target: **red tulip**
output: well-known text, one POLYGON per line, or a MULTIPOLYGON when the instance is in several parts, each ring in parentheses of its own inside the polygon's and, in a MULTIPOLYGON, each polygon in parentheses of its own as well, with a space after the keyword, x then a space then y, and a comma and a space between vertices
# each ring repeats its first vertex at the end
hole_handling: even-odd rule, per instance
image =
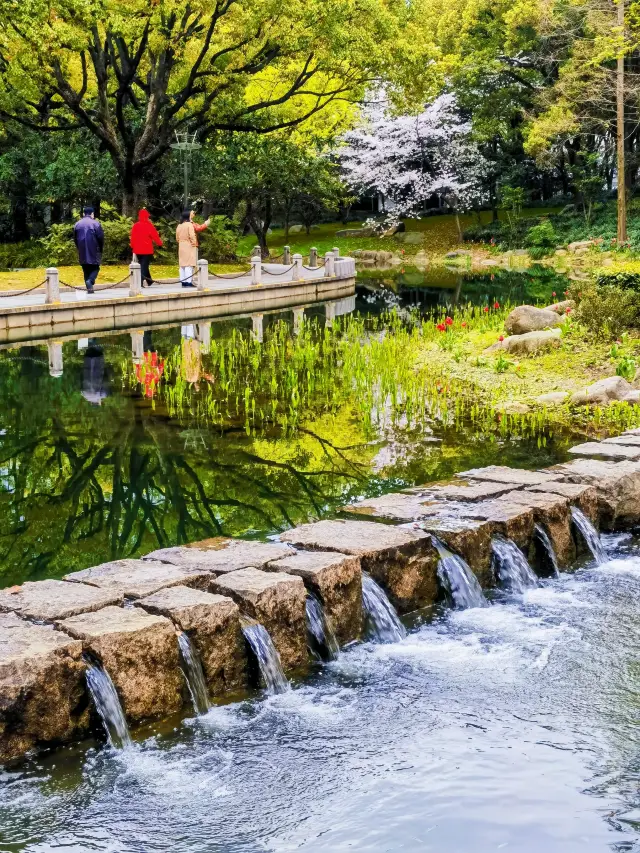
POLYGON ((556 292, 552 292, 552 297, 555 298, 556 296, 556 292))
POLYGON ((499 302, 496 301, 494 304, 494 309, 496 309, 496 310, 500 308, 500 306, 499 302))
POLYGON ((567 308, 566 311, 566 313, 567 315, 571 313, 571 308, 567 308))
POLYGON ((463 328, 467 326, 467 324, 464 320, 461 324, 461 328, 462 326, 463 328))
POLYGON ((487 313, 488 313, 489 309, 489 307, 487 306, 484 307, 484 312, 487 313))
POLYGON ((504 336, 502 335, 500 335, 498 340, 501 342, 504 341, 504 336))
POLYGON ((437 330, 441 332, 444 332, 446 329, 445 325, 442 323, 440 323, 436 325, 437 330))
POLYGON ((449 326, 453 325, 453 321, 451 317, 446 317, 445 322, 447 326, 449 326))

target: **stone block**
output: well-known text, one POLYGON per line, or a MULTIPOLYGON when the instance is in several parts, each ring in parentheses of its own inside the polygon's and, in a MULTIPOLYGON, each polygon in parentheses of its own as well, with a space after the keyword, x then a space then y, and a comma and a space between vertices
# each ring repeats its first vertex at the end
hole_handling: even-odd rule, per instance
POLYGON ((431 516, 420 522, 420 527, 442 541, 446 546, 464 559, 477 577, 482 586, 487 588, 493 585, 493 574, 491 570, 491 539, 493 532, 491 522, 466 518, 449 517, 445 516, 431 516))
POLYGON ((572 563, 576 555, 575 546, 571 530, 570 502, 568 498, 557 494, 541 492, 513 491, 497 499, 511 506, 518 505, 532 510, 535 522, 543 526, 547 533, 553 546, 559 567, 567 567, 572 563))
POLYGON ((79 582, 118 593, 129 598, 143 598, 163 588, 179 585, 192 586, 206 590, 211 579, 208 573, 187 567, 177 567, 164 562, 129 559, 125 559, 106 563, 64 576, 64 581, 79 582))
POLYGON ((261 568, 268 563, 291 554, 292 549, 286 545, 247 540, 232 539, 223 537, 216 537, 187 545, 157 550, 146 556, 144 560, 158 560, 187 569, 208 572, 217 575, 248 567, 261 568))
POLYGON ((127 719, 133 721, 175 712, 181 708, 183 680, 179 665, 179 655, 176 631, 170 620, 164 617, 147 614, 137 607, 108 607, 99 611, 72 617, 61 622, 60 628, 73 637, 82 641, 83 648, 100 661, 110 676, 117 690, 127 719))
POLYGON ((360 559, 354 556, 344 555, 334 552, 310 551, 300 551, 290 556, 267 565, 265 569, 284 572, 301 577, 308 589, 315 593, 322 602, 325 614, 341 646, 359 637, 362 624, 362 580, 360 559))
POLYGON ((569 500, 570 504, 577 507, 597 526, 599 522, 598 503, 598 499, 596 489, 588 485, 560 481, 528 487, 525 491, 550 493, 561 495, 569 500))
POLYGON ((602 529, 614 530, 632 526, 640 522, 640 464, 636 462, 617 462, 592 459, 578 459, 568 463, 559 465, 555 468, 567 482, 593 486, 597 494, 600 525, 602 529))
POLYGON ((424 498, 418 494, 402 493, 391 493, 375 498, 367 499, 341 508, 343 512, 371 518, 382 518, 399 523, 405 523, 420 519, 425 515, 424 498))
POLYGON ((82 657, 82 643, 48 626, 31 624, 12 613, 0 614, 0 763, 8 762, 21 757, 26 752, 39 746, 65 742, 86 734, 89 722, 89 708, 84 676, 85 666, 82 657))
POLYGON ((631 434, 623 433, 623 434, 613 437, 605 439, 603 443, 608 444, 623 445, 635 447, 640 447, 640 434, 631 434))
POLYGON ((431 604, 437 600, 438 590, 437 572, 438 554, 431 542, 429 535, 421 531, 408 530, 385 524, 363 521, 328 520, 300 526, 281 534, 281 539, 302 549, 326 551, 335 551, 360 557, 362 570, 367 572, 386 589, 392 602, 399 611, 405 612, 431 604))
POLYGON ((458 483, 435 484, 419 487, 424 500, 428 496, 442 500, 449 500, 467 502, 476 502, 493 498, 513 490, 515 484, 509 483, 462 481, 458 483))
POLYGON ((0 612, 13 611, 26 618, 44 622, 52 622, 86 612, 98 610, 106 606, 121 604, 123 599, 122 594, 112 590, 103 590, 81 583, 72 585, 58 580, 45 580, 34 582, 29 582, 0 591, 0 612))
POLYGON ((499 499, 477 503, 456 504, 456 511, 459 518, 473 518, 490 523, 492 535, 499 534, 514 541, 520 548, 528 549, 533 534, 534 520, 533 511, 527 507, 505 502, 499 499))
POLYGON ((627 446, 618 444, 603 442, 586 442, 570 448, 568 452, 573 455, 595 458, 606 458, 616 460, 627 460, 634 461, 640 459, 640 446, 627 446))
POLYGON ((509 467, 492 465, 482 468, 465 471, 455 475, 459 478, 473 479, 498 483, 511 484, 515 486, 527 486, 539 484, 561 479, 561 475, 553 471, 531 471, 524 469, 514 469, 509 467))
POLYGON ((302 578, 279 572, 265 572, 250 567, 224 574, 213 581, 212 590, 222 595, 231 597, 238 603, 240 610, 260 622, 269 633, 280 656, 283 667, 289 669, 306 664, 308 660, 306 637, 306 591, 302 578))
POLYGON ((167 617, 189 636, 201 658, 210 696, 220 696, 226 691, 235 689, 245 684, 246 661, 245 646, 240 625, 240 612, 238 606, 231 598, 183 586, 175 586, 157 592, 139 601, 138 606, 151 613, 167 617))

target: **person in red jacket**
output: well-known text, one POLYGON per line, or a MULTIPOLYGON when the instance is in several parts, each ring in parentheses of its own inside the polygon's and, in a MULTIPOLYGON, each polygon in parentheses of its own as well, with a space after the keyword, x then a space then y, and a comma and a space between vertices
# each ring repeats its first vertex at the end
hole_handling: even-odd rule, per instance
POLYGON ((151 286, 153 282, 149 267, 154 254, 154 245, 160 247, 164 245, 156 229, 150 220, 148 210, 142 209, 138 215, 138 220, 132 227, 130 238, 130 245, 136 256, 141 269, 142 286, 151 286))

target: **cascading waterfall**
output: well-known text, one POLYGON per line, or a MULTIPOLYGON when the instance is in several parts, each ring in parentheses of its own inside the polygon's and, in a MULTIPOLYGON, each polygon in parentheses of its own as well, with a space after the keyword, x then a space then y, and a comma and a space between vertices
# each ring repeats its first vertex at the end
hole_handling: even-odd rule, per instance
POLYGON ((370 635, 379 642, 388 643, 396 642, 406 637, 406 630, 400 621, 396 612, 383 590, 368 574, 362 573, 362 588, 363 606, 366 616, 370 635))
POLYGON ((477 579, 466 562, 460 557, 451 552, 440 540, 432 536, 432 540, 440 556, 437 569, 439 579, 456 609, 462 609, 489 606, 477 579))
POLYGON ((534 535, 541 545, 544 552, 547 565, 551 568, 551 573, 556 577, 559 576, 559 568, 555 551, 552 543, 546 530, 541 526, 536 523, 534 530, 534 535))
POLYGON ((314 594, 308 592, 306 600, 306 618, 309 643, 312 653, 322 660, 335 660, 339 654, 339 645, 330 624, 329 624, 321 602, 314 594))
POLYGON ((193 701, 194 709, 197 714, 205 714, 210 708, 209 696, 200 655, 185 632, 178 632, 178 638, 183 672, 193 701))
POLYGON ((571 509, 572 522, 579 532, 596 562, 599 565, 607 561, 608 557, 596 528, 586 516, 579 508, 572 506, 571 509))
POLYGON ((271 694, 277 694, 286 692, 290 689, 290 685, 283 671, 279 655, 267 630, 259 623, 243 615, 241 622, 241 626, 244 637, 254 654, 267 692, 271 694))
POLYGON ((516 593, 523 593, 526 589, 537 586, 538 580, 522 552, 512 540, 501 537, 493 537, 492 542, 492 561, 495 573, 501 586, 508 591, 516 593))
POLYGON ((131 739, 126 720, 115 686, 106 670, 95 664, 90 664, 86 672, 86 681, 96 709, 102 720, 110 745, 116 748, 123 748, 131 745, 131 739))

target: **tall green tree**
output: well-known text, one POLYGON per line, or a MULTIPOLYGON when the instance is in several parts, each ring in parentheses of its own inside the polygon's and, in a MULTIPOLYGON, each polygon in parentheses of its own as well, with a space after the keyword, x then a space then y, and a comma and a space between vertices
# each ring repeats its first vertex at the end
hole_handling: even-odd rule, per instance
POLYGON ((403 40, 402 25, 408 13, 405 5, 382 0, 290 0, 285 4, 271 0, 78 0, 6 0, 0 6, 0 113, 5 119, 49 135, 82 128, 92 135, 111 159, 122 186, 124 212, 131 212, 145 195, 145 182, 160 159, 167 153, 177 132, 199 132, 201 139, 216 131, 266 133, 312 121, 330 106, 358 99, 369 80, 385 71, 403 40))

